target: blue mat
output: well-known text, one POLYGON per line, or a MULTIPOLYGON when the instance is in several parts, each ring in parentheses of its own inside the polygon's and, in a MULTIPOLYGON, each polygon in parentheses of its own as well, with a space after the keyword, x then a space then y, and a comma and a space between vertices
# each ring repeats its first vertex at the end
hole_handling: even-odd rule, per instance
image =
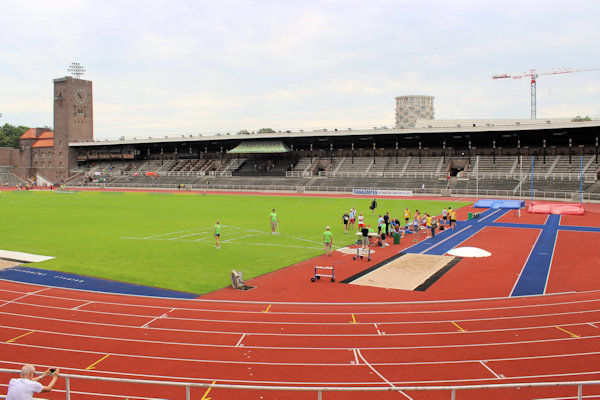
POLYGON ((518 200, 494 199, 480 199, 472 206, 476 208, 507 209, 519 209, 525 207, 525 202, 518 200))

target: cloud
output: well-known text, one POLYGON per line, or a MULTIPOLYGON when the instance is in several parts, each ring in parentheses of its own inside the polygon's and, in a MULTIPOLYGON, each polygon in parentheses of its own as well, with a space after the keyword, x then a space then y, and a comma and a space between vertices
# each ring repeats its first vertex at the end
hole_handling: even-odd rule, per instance
MULTIPOLYGON (((140 136, 149 132, 174 135, 184 132, 255 130, 267 126, 277 129, 299 129, 393 125, 395 96, 414 94, 435 95, 436 118, 527 118, 529 114, 529 80, 491 80, 493 74, 559 67, 597 67, 600 2, 575 0, 567 5, 554 1, 533 0, 497 2, 489 0, 436 1, 378 0, 367 2, 356 0, 289 0, 187 0, 161 1, 107 0, 100 2, 89 0, 23 1, 7 0, 3 3, 3 28, 7 33, 0 54, 0 112, 5 113, 2 121, 33 126, 52 125, 52 102, 36 96, 52 96, 52 78, 64 76, 71 61, 79 61, 88 69, 84 77, 94 82, 96 137, 140 136)), ((599 71, 540 78, 538 82, 538 115, 543 116, 571 116, 572 112, 593 114, 600 106, 599 71)))

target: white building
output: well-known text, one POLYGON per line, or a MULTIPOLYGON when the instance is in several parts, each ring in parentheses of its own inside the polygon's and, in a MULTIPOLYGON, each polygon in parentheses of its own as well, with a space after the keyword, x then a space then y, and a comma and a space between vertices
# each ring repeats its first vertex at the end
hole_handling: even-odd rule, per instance
POLYGON ((434 120, 434 115, 433 96, 413 95, 401 96, 395 98, 396 102, 395 117, 395 128, 410 128, 415 126, 417 119, 423 119, 434 120))

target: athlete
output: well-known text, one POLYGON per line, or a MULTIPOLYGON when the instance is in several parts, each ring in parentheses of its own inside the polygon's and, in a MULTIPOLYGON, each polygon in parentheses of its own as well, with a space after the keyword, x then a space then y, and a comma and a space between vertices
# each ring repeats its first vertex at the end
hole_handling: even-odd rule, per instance
POLYGON ((272 233, 272 234, 276 234, 277 227, 279 222, 276 212, 276 210, 277 209, 273 208, 271 214, 270 212, 269 217, 272 233))
POLYGON ((409 225, 409 223, 411 215, 410 211, 408 207, 406 207, 404 212, 405 224, 405 225, 409 225))
POLYGON ((348 226, 350 217, 349 216, 348 212, 346 211, 343 216, 342 221, 342 222, 344 226, 345 234, 349 233, 348 232, 348 226))
POLYGON ((361 212, 358 217, 358 228, 361 229, 365 226, 364 217, 361 212))
POLYGON ((349 229, 352 230, 355 228, 356 218, 356 209, 352 208, 351 207, 349 214, 349 229))
POLYGON ((215 246, 218 249, 220 249, 220 242, 221 226, 217 220, 214 226, 214 235, 216 243, 215 246))
POLYGON ((428 238, 432 236, 431 234, 432 222, 432 217, 427 213, 425 213, 425 224, 427 231, 427 236, 428 238))
POLYGON ((454 230, 456 229, 456 214, 454 210, 450 207, 449 206, 448 211, 450 223, 450 227, 454 230))
POLYGON ((333 240, 333 235, 331 231, 329 226, 326 226, 326 229, 323 234, 324 252, 326 255, 331 256, 333 240))
POLYGON ((378 219, 377 225, 378 231, 378 235, 381 235, 383 229, 385 225, 385 223, 384 219, 381 214, 379 214, 378 219))
POLYGON ((377 200, 375 199, 373 199, 369 208, 372 210, 372 215, 375 216, 375 210, 377 207, 377 200))

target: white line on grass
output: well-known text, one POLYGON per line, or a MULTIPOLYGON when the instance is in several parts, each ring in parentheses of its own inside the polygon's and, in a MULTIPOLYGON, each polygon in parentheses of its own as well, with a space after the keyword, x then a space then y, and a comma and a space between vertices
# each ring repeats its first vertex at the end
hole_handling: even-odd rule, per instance
POLYGON ((198 228, 194 229, 186 230, 170 232, 154 235, 149 236, 142 238, 144 239, 148 239, 163 236, 171 235, 180 233, 198 231, 202 231, 202 230, 206 231, 206 229, 201 229, 198 228))
MULTIPOLYGON (((227 228, 226 233, 229 233, 230 238, 223 240, 222 243, 234 243, 237 245, 246 245, 269 246, 297 248, 316 250, 320 250, 320 247, 313 247, 272 243, 250 243, 238 242, 239 239, 254 237, 271 237, 271 233, 264 231, 254 229, 223 225, 222 228, 227 228), (242 236, 235 236, 237 233, 252 232, 257 234, 244 235, 242 236)), ((143 237, 121 237, 122 239, 143 240, 181 241, 203 242, 212 239, 212 235, 206 236, 191 240, 185 238, 206 234, 213 231, 211 229, 203 228, 196 229, 177 231, 143 237), (187 233, 192 231, 193 233, 185 234, 180 236, 170 237, 166 236, 182 233, 187 233)), ((278 237, 281 237, 308 242, 314 244, 321 244, 321 242, 287 234, 279 234, 278 237)), ((334 245, 334 248, 338 249, 340 248, 334 245)))
POLYGON ((166 240, 175 240, 186 237, 201 235, 205 234, 207 232, 197 232, 199 233, 195 233, 179 236, 173 237, 166 240))

